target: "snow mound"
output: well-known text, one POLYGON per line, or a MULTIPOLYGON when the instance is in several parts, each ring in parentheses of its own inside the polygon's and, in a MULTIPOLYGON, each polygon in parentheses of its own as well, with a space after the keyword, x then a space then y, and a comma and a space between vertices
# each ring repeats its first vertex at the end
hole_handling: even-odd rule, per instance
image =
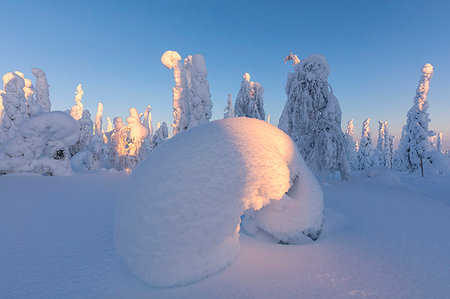
POLYGON ((321 188, 307 167, 290 137, 277 128, 263 121, 249 118, 231 118, 212 122, 182 132, 159 147, 145 160, 134 171, 117 202, 114 233, 117 252, 132 272, 150 285, 164 287, 188 284, 202 279, 225 268, 234 261, 239 252, 240 217, 246 209, 251 209, 258 219, 259 228, 281 240, 294 239, 300 235, 310 235, 313 239, 320 233, 322 221, 323 199, 321 188))

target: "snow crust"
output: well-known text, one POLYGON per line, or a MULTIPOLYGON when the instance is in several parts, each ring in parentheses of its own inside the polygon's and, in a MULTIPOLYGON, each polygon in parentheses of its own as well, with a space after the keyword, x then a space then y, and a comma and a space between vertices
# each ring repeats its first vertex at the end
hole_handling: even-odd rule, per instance
POLYGON ((239 252, 239 232, 241 215, 247 208, 256 218, 258 227, 274 237, 286 242, 312 233, 318 235, 321 229, 323 204, 321 188, 305 164, 292 140, 279 129, 261 120, 245 118, 230 118, 198 126, 177 135, 160 146, 144 161, 134 171, 117 202, 114 233, 117 251, 131 271, 141 279, 151 285, 164 287, 188 284, 202 279, 225 268, 235 260, 239 252))

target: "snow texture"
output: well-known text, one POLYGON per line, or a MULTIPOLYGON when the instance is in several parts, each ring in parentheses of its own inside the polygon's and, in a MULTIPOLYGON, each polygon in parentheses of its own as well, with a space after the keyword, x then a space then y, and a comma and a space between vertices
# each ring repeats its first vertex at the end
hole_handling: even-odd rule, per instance
POLYGON ((183 285, 195 282, 224 269, 235 260, 239 252, 239 231, 240 217, 247 208, 255 212, 260 229, 284 242, 304 238, 306 234, 315 237, 321 232, 323 203, 321 188, 299 154, 292 140, 279 129, 263 121, 246 118, 230 118, 199 126, 177 135, 155 150, 133 173, 117 202, 114 231, 116 248, 131 272, 150 285, 164 287, 183 285))
POLYGON ((347 143, 341 128, 341 112, 338 101, 328 84, 329 66, 324 56, 320 55, 312 55, 294 65, 294 72, 288 74, 286 86, 287 101, 280 118, 278 127, 290 136, 295 142, 306 162, 316 177, 322 178, 330 174, 334 175, 335 171, 339 171, 343 180, 348 179, 350 167, 347 157, 347 143))
POLYGON ((236 98, 234 112, 236 117, 243 117, 254 118, 262 120, 265 120, 265 115, 263 97, 264 89, 261 84, 256 82, 250 81, 250 75, 246 72, 241 83, 241 87, 236 98))

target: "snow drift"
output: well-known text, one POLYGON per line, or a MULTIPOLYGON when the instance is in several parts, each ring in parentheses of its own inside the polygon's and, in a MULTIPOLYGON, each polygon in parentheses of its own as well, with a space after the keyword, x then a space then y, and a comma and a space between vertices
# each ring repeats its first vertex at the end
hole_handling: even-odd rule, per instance
POLYGON ((322 222, 323 198, 321 188, 307 167, 291 138, 277 128, 261 120, 245 118, 230 118, 209 123, 187 130, 164 143, 136 168, 117 202, 114 233, 117 252, 132 272, 150 285, 165 287, 193 283, 225 268, 237 257, 239 250, 239 239, 240 217, 246 209, 253 210, 260 229, 285 242, 308 236, 315 239, 320 233, 322 222))

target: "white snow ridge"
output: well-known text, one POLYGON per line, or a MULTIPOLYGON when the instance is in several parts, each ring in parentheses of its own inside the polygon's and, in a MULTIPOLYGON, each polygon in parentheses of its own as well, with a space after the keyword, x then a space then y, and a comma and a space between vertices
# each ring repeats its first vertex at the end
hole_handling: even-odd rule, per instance
POLYGON ((136 168, 119 198, 116 209, 114 229, 115 241, 117 251, 131 271, 142 280, 153 286, 166 287, 183 285, 195 282, 222 270, 232 263, 239 254, 239 240, 240 216, 247 210, 259 229, 284 242, 298 242, 309 237, 314 240, 320 233, 322 222, 323 197, 321 188, 307 167, 290 137, 274 126, 260 120, 247 118, 230 118, 204 124, 180 133, 160 146, 136 168))

